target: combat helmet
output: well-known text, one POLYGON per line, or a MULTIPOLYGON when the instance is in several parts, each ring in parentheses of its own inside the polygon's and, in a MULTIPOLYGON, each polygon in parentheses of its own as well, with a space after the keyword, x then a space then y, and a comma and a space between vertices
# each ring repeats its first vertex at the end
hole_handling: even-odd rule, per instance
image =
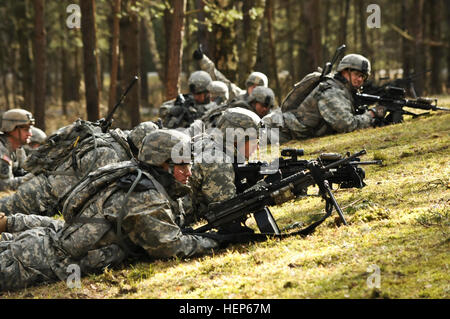
POLYGON ((190 76, 188 80, 189 89, 191 93, 196 94, 205 93, 203 92, 208 92, 207 88, 208 86, 212 81, 211 77, 207 72, 203 71, 194 71, 190 76))
POLYGON ((357 70, 361 72, 367 76, 369 76, 371 71, 371 65, 369 60, 363 56, 358 54, 349 54, 345 56, 344 56, 338 65, 336 70, 339 72, 348 68, 351 69, 357 70))
POLYGON ((147 135, 142 142, 142 148, 141 148, 138 156, 138 160, 150 165, 159 166, 165 163, 174 164, 187 164, 191 162, 191 140, 189 136, 179 131, 171 129, 161 129, 154 131, 147 135))
POLYGON ((31 129, 32 136, 30 138, 30 144, 40 144, 40 145, 44 144, 47 138, 47 136, 45 132, 40 129, 36 127, 32 126, 31 129))
POLYGON ((229 90, 227 86, 224 82, 220 81, 211 81, 207 87, 207 89, 210 93, 211 100, 214 100, 219 97, 225 102, 229 99, 229 90))
POLYGON ((255 101, 260 103, 266 107, 272 108, 274 105, 274 93, 271 88, 260 86, 258 86, 254 88, 249 97, 249 103, 255 101))
POLYGON ((158 125, 151 121, 146 121, 148 122, 143 122, 138 125, 131 130, 132 131, 128 134, 127 139, 133 151, 134 152, 138 153, 142 146, 143 139, 150 133, 158 129, 158 125))
POLYGON ((268 79, 266 75, 260 72, 252 72, 248 77, 245 83, 245 84, 247 88, 253 85, 259 86, 268 87, 268 79))
POLYGON ((7 111, 3 115, 1 124, 0 131, 6 132, 10 132, 14 130, 16 126, 25 125, 35 125, 35 120, 30 112, 23 109, 12 109, 7 111))
POLYGON ((221 130, 222 134, 226 135, 226 129, 231 128, 241 128, 245 130, 248 129, 254 129, 257 135, 253 138, 257 138, 259 133, 259 129, 263 127, 263 123, 260 117, 255 113, 247 109, 239 107, 234 108, 230 108, 225 111, 224 112, 218 121, 217 128, 221 130))

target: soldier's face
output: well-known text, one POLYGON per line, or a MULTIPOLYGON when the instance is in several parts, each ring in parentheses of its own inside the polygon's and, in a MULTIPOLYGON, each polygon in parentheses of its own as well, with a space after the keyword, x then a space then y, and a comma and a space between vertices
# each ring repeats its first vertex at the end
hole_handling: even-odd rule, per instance
POLYGON ((184 165, 174 165, 173 175, 176 180, 183 184, 186 184, 190 176, 192 175, 191 170, 191 166, 190 164, 186 164, 184 165))
POLYGON ((255 108, 256 112, 261 118, 268 114, 270 108, 265 106, 261 103, 259 102, 255 102, 255 108))
POLYGON ((205 104, 209 103, 210 99, 210 97, 209 92, 203 92, 205 93, 193 94, 193 97, 196 102, 197 103, 201 104, 205 104))
POLYGON ((354 88, 360 88, 363 84, 366 78, 366 77, 362 72, 355 70, 345 70, 343 73, 343 75, 351 84, 354 88))
POLYGON ((30 141, 31 135, 32 137, 31 126, 29 125, 20 125, 22 126, 17 126, 16 129, 11 132, 10 133, 11 136, 15 137, 18 143, 22 145, 28 144, 30 141))

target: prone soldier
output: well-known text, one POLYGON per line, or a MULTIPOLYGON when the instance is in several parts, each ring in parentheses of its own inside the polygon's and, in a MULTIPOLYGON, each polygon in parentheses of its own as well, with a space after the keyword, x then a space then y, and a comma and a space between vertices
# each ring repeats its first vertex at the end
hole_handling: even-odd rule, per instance
POLYGON ((328 76, 313 89, 296 109, 281 113, 281 109, 277 113, 266 116, 263 120, 269 127, 280 127, 280 142, 282 143, 292 139, 302 139, 321 136, 336 133, 350 132, 362 128, 374 126, 376 118, 385 116, 385 108, 378 106, 361 114, 356 114, 356 110, 353 95, 353 93, 360 89, 364 82, 370 74, 371 68, 369 60, 361 55, 357 54, 350 54, 343 57, 337 68, 337 72, 332 76, 328 76))
POLYGON ((219 247, 219 241, 199 235, 183 233, 176 221, 176 217, 172 207, 176 198, 185 194, 187 188, 184 184, 190 175, 191 154, 182 153, 177 156, 172 156, 172 150, 176 147, 190 150, 191 144, 189 136, 177 131, 160 129, 151 133, 144 139, 142 147, 136 160, 112 164, 101 168, 95 171, 72 191, 65 202, 63 211, 64 221, 42 216, 17 214, 8 216, 3 216, 0 220, 0 231, 4 231, 0 241, 0 290, 5 291, 57 280, 68 280, 68 266, 77 264, 82 274, 86 274, 119 264, 129 256, 148 256, 155 258, 188 257, 208 253, 213 249, 219 247))
POLYGON ((101 133, 101 127, 79 120, 72 124, 60 129, 50 137, 46 144, 42 146, 42 154, 35 152, 28 158, 25 167, 29 171, 35 175, 28 181, 19 186, 14 194, 0 198, 0 211, 8 215, 16 213, 44 215, 52 216, 62 209, 62 203, 70 191, 92 171, 108 164, 128 160, 137 155, 142 143, 143 138, 149 133, 159 128, 152 122, 144 122, 135 127, 127 136, 119 129, 111 130, 107 133, 101 133), (86 138, 79 140, 75 138, 81 135, 83 130, 89 130, 86 138), (56 146, 52 147, 54 142, 56 146))
POLYGON ((196 119, 200 118, 212 105, 210 103, 210 94, 208 90, 208 87, 212 80, 209 74, 204 71, 195 71, 189 77, 188 82, 190 94, 181 94, 175 99, 164 102, 159 109, 159 115, 163 122, 163 126, 167 128, 180 128, 178 127, 187 128, 196 119))
POLYGON ((200 219, 212 202, 221 201, 235 196, 237 192, 235 171, 239 163, 245 163, 258 147, 258 138, 262 122, 258 115, 246 109, 238 108, 228 108, 220 118, 215 129, 208 130, 209 134, 198 135, 193 137, 194 143, 193 147, 195 155, 192 170, 192 175, 189 180, 192 191, 189 199, 185 197, 184 201, 187 220, 191 221, 200 219))

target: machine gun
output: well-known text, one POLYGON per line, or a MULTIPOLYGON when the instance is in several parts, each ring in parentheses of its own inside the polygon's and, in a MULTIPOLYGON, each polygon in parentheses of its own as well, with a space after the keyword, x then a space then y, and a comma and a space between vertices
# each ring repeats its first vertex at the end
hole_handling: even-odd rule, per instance
POLYGON ((418 114, 402 109, 405 107, 427 110, 438 111, 436 110, 450 111, 450 109, 437 106, 437 99, 419 97, 415 99, 405 99, 405 91, 403 88, 390 86, 386 86, 382 92, 377 95, 372 95, 364 93, 354 93, 355 103, 358 109, 357 113, 362 113, 367 109, 366 105, 378 104, 385 107, 388 113, 384 118, 378 120, 377 126, 383 126, 389 124, 399 123, 403 121, 403 115, 410 115, 414 118, 429 113, 429 112, 418 114))
MULTIPOLYGON (((297 158, 304 155, 304 149, 285 148, 281 150, 281 156, 270 163, 258 161, 238 165, 235 170, 236 175, 235 182, 237 193, 241 193, 255 185, 259 181, 263 180, 267 183, 273 183, 279 180, 290 176, 301 171, 308 169, 308 166, 311 161, 297 158)), ((358 157, 348 165, 335 172, 334 176, 328 181, 332 184, 339 184, 341 188, 346 188, 347 183, 346 179, 350 176, 357 176, 352 174, 351 170, 356 169, 359 175, 364 178, 365 172, 361 167, 355 165, 363 165, 382 164, 381 160, 369 161, 360 161, 358 157)), ((335 153, 323 153, 315 160, 325 165, 330 164, 343 158, 341 154, 335 153)), ((351 182, 356 185, 360 179, 356 179, 351 182)))
MULTIPOLYGON (((408 90, 405 92, 409 92, 411 97, 415 99, 417 98, 417 96, 414 85, 414 79, 415 79, 428 73, 432 70, 425 70, 427 71, 412 74, 407 77, 403 78, 396 79, 387 82, 381 85, 376 85, 371 81, 367 81, 364 85, 362 89, 362 93, 373 95, 378 95, 383 94, 387 87, 399 87, 408 90)), ((382 81, 389 80, 389 77, 379 79, 382 81)))
POLYGON ((361 188, 365 186, 363 180, 365 176, 364 171, 357 166, 360 162, 359 156, 366 154, 365 149, 352 155, 348 153, 346 157, 333 160, 326 156, 317 160, 305 161, 305 169, 299 169, 286 177, 280 175, 278 179, 272 182, 264 180, 257 183, 250 188, 230 199, 209 205, 208 212, 204 215, 208 223, 193 230, 194 233, 203 233, 209 230, 216 229, 230 233, 237 231, 242 228, 241 223, 245 221, 249 214, 253 214, 260 232, 264 234, 271 234, 280 235, 280 231, 270 211, 267 206, 279 205, 300 195, 304 194, 304 190, 310 186, 315 185, 319 186, 319 193, 326 202, 326 214, 318 221, 310 225, 301 231, 302 234, 310 233, 327 218, 331 215, 333 208, 337 211, 343 223, 347 225, 344 215, 332 192, 331 183, 337 183, 348 188, 361 188))

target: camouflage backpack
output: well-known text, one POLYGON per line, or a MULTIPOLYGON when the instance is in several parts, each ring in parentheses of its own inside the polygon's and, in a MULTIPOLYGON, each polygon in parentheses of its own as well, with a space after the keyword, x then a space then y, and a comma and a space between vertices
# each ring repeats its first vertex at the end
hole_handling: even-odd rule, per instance
POLYGON ((79 159, 87 152, 95 148, 107 145, 113 147, 114 141, 118 142, 131 156, 131 151, 127 142, 125 134, 119 130, 110 130, 108 134, 102 133, 102 127, 96 123, 78 119, 73 123, 59 129, 45 140, 46 142, 32 152, 23 165, 24 169, 36 175, 42 173, 57 173, 56 171, 61 164, 67 161, 71 161, 73 169, 77 172, 79 159))
POLYGON ((322 73, 317 71, 311 73, 307 75, 300 81, 294 85, 293 89, 289 92, 284 100, 281 105, 281 110, 284 112, 295 110, 314 89, 322 80, 322 73))
MULTIPOLYGON (((327 62, 323 68, 318 67, 317 71, 306 75, 302 80, 294 85, 293 89, 289 92, 284 100, 281 105, 281 110, 284 112, 295 110, 315 88, 321 82, 327 79, 332 70, 333 66, 337 61, 340 56, 346 49, 346 45, 344 44, 337 48, 332 58, 331 62, 327 62)), ((340 71, 339 69, 336 71, 340 71)))

